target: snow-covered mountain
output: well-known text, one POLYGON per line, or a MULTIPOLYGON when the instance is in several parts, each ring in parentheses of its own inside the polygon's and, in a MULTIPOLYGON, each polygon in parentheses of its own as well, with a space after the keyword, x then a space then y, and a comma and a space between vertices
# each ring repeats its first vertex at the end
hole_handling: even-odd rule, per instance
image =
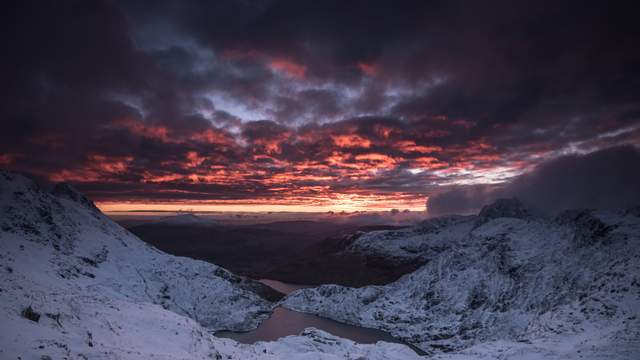
POLYGON ((519 359, 565 359, 570 358, 605 359, 636 359, 640 351, 640 221, 637 211, 616 212, 570 211, 552 220, 532 217, 516 199, 500 201, 483 209, 480 216, 458 216, 427 220, 415 228, 368 233, 358 238, 346 251, 385 257, 399 264, 416 259, 425 263, 421 268, 388 285, 353 288, 330 285, 296 291, 283 300, 283 305, 291 309, 320 315, 344 322, 384 330, 419 347, 437 358, 458 359, 498 358, 519 359))
MULTIPOLYGON (((362 234, 345 251, 382 257, 398 264, 419 261, 426 265, 388 285, 352 288, 329 285, 296 291, 281 302, 287 308, 317 314, 352 324, 383 329, 431 353, 436 359, 636 359, 640 349, 640 213, 637 208, 622 212, 570 211, 552 220, 533 217, 514 199, 484 208, 480 216, 452 217, 428 220, 412 228, 362 234)), ((373 345, 360 345, 313 328, 277 341, 246 345, 212 335, 219 329, 246 330, 256 327, 271 311, 275 304, 265 299, 266 288, 212 264, 165 254, 146 244, 107 218, 86 198, 69 186, 59 185, 49 193, 22 176, 0 171, 0 358, 45 359, 224 359, 412 359, 418 356, 406 346, 380 342, 373 345)))
POLYGON ((168 255, 146 244, 102 214, 90 201, 69 186, 60 185, 49 193, 20 175, 0 171, 0 328, 0 358, 5 359, 158 359, 347 358, 397 359, 417 357, 412 350, 403 345, 383 343, 372 345, 360 345, 311 328, 300 336, 291 336, 278 341, 246 345, 212 335, 216 329, 247 330, 255 327, 269 315, 274 305, 260 296, 266 289, 259 284, 237 276, 220 267, 200 261, 168 255))

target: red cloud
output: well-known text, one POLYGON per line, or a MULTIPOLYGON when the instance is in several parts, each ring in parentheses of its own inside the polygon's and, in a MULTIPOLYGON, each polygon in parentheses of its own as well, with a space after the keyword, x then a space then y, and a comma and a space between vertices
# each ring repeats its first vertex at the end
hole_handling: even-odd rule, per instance
POLYGON ((375 64, 371 64, 363 63, 362 62, 357 64, 357 67, 365 74, 372 77, 376 76, 379 74, 380 70, 379 66, 375 64))
POLYGON ((266 63, 268 67, 272 70, 284 73, 290 76, 300 79, 304 79, 307 72, 307 67, 304 65, 282 56, 273 56, 262 51, 251 49, 228 49, 222 52, 222 57, 230 60, 241 59, 249 59, 266 63))
POLYGON ((347 135, 332 135, 331 137, 336 146, 343 148, 369 148, 372 144, 370 140, 361 136, 354 134, 347 135))
POLYGON ((412 140, 406 140, 396 143, 396 147, 401 151, 407 153, 413 152, 420 153, 432 153, 441 152, 442 148, 439 146, 428 146, 416 145, 416 142, 412 140))
POLYGON ((69 181, 83 183, 103 181, 110 181, 112 178, 126 173, 134 160, 134 156, 110 156, 95 154, 91 154, 87 156, 85 166, 79 169, 62 169, 48 174, 49 179, 56 182, 69 181))
POLYGON ((17 156, 18 155, 12 154, 0 154, 0 165, 10 165, 14 160, 17 156))
POLYGON ((227 134, 210 128, 202 132, 198 132, 190 136, 192 140, 204 142, 210 144, 230 145, 235 141, 227 134))
MULTIPOLYGON (((266 202, 310 204, 347 204, 354 208, 379 206, 378 201, 393 201, 389 194, 394 193, 395 199, 424 199, 421 189, 430 184, 467 184, 485 182, 498 183, 522 172, 533 160, 526 156, 539 153, 541 147, 533 147, 506 159, 488 139, 482 137, 446 145, 446 141, 429 137, 430 131, 441 131, 440 125, 466 126, 443 120, 432 129, 432 123, 407 125, 385 119, 368 119, 297 128, 270 121, 258 121, 241 124, 240 133, 235 135, 212 126, 204 129, 174 128, 164 124, 127 117, 112 121, 106 128, 127 132, 134 137, 154 140, 153 152, 114 156, 96 151, 87 156, 84 163, 47 173, 51 180, 84 183, 120 183, 123 188, 132 187, 142 183, 157 189, 156 198, 199 199, 209 196, 230 201, 266 202), (408 184, 406 193, 398 192, 397 183, 408 184)), ((15 158, 6 154, 0 157, 0 163, 12 162, 15 158)))
POLYGON ((287 74, 290 76, 304 80, 307 70, 306 66, 299 64, 287 59, 283 58, 274 58, 269 63, 269 67, 273 70, 279 71, 287 74))
POLYGON ((140 120, 129 117, 125 118, 116 119, 112 122, 112 126, 116 128, 122 128, 126 129, 133 134, 143 137, 158 140, 162 142, 170 142, 169 133, 169 128, 160 125, 148 124, 140 120))
POLYGON ((89 155, 88 158, 94 165, 97 170, 108 173, 120 173, 125 172, 128 168, 130 163, 134 160, 133 156, 116 157, 112 157, 101 155, 89 155))

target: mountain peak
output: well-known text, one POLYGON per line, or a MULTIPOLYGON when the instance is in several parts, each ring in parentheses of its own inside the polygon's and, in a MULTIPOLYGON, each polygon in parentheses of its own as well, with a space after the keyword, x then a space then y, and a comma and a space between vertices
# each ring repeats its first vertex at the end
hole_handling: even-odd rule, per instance
POLYGON ((492 203, 483 207, 479 214, 480 217, 489 218, 498 218, 505 217, 525 219, 531 216, 530 212, 526 208, 522 202, 517 198, 514 197, 509 199, 498 199, 492 203))
POLYGON ((74 201, 94 211, 99 211, 95 204, 74 187, 67 183, 62 182, 55 185, 55 186, 51 191, 52 194, 58 197, 66 198, 70 200, 74 201))
POLYGON ((0 169, 0 187, 7 189, 11 189, 15 191, 24 191, 30 189, 35 191, 38 187, 33 181, 19 174, 9 171, 0 169))

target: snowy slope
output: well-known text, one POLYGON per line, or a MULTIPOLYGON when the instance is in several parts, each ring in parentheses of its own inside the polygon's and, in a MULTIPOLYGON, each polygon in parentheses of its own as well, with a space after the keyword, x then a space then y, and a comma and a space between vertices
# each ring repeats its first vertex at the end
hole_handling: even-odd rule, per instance
POLYGON ((635 359, 640 350, 640 218, 633 212, 610 213, 585 211, 569 212, 553 221, 533 218, 517 204, 506 201, 482 210, 483 216, 442 218, 427 221, 412 229, 371 233, 364 235, 351 245, 350 251, 387 257, 398 262, 416 259, 427 262, 422 268, 386 286, 372 286, 355 289, 331 285, 297 291, 283 300, 284 306, 294 310, 318 314, 344 322, 385 330, 441 358, 465 359, 470 358, 598 358, 635 359))
MULTIPOLYGON (((84 197, 68 187, 62 186, 53 189, 57 196, 40 190, 28 180, 12 181, 16 176, 3 174, 2 182, 0 227, 2 231, 2 263, 15 271, 10 276, 16 280, 33 281, 39 286, 80 286, 102 292, 114 292, 120 297, 155 303, 180 314, 188 316, 213 329, 252 329, 270 312, 272 305, 255 294, 241 288, 242 279, 215 265, 167 255, 147 245, 103 215, 84 197)), ((10 295, 19 296, 19 291, 13 290, 10 295)))
POLYGON ((288 337, 277 342, 252 345, 241 345, 232 340, 216 338, 211 334, 218 329, 244 330, 254 328, 270 313, 273 305, 250 290, 257 288, 255 284, 212 264, 168 255, 147 245, 100 213, 86 198, 68 186, 60 185, 51 193, 44 191, 22 176, 0 170, 0 358, 47 359, 178 359, 229 358, 240 359, 263 358, 344 358, 345 354, 358 354, 372 358, 412 358, 416 355, 405 346, 394 344, 358 345, 316 330, 309 330, 302 336, 288 337))

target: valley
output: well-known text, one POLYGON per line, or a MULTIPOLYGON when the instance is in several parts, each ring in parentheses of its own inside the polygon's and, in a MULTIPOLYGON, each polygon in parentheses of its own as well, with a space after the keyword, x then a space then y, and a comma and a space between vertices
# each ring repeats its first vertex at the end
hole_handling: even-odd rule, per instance
POLYGON ((251 277, 255 279, 266 278, 297 284, 319 285, 325 283, 331 283, 349 286, 358 286, 388 283, 419 267, 419 262, 412 262, 401 266, 386 263, 384 258, 366 257, 354 253, 349 254, 342 251, 358 237, 367 232, 400 229, 407 226, 389 225, 365 225, 357 222, 305 221, 284 221, 259 224, 231 225, 208 222, 203 218, 192 215, 191 223, 175 222, 180 215, 153 222, 145 223, 130 227, 130 231, 144 241, 163 251, 176 255, 198 259, 221 265, 235 273, 251 277))

